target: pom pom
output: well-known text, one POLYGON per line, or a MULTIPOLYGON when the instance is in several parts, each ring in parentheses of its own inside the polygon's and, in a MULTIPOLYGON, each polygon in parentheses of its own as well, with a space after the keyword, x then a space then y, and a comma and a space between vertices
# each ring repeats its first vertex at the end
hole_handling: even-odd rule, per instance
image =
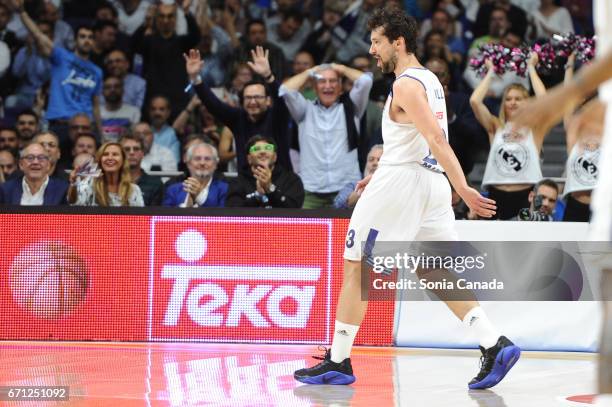
POLYGON ((487 44, 479 46, 479 51, 476 57, 470 59, 469 66, 476 71, 478 76, 482 77, 487 73, 486 60, 492 60, 494 72, 500 76, 508 72, 515 72, 518 76, 523 77, 527 76, 528 60, 532 51, 538 55, 538 71, 542 73, 549 73, 557 69, 562 69, 568 57, 575 51, 577 60, 582 64, 587 63, 595 57, 595 38, 589 38, 569 33, 565 35, 555 35, 547 42, 543 44, 535 44, 532 48, 524 47, 510 49, 498 44, 487 44))

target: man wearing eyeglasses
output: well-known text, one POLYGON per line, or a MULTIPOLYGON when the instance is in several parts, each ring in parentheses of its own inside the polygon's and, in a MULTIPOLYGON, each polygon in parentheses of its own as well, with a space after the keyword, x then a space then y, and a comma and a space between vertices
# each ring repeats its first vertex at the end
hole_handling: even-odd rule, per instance
POLYGON ((248 166, 244 147, 250 137, 259 134, 264 134, 274 139, 278 145, 277 154, 279 163, 288 169, 292 169, 289 157, 289 150, 290 140, 287 136, 289 124, 289 114, 283 100, 278 96, 279 78, 276 78, 270 66, 269 51, 258 45, 251 53, 252 61, 248 63, 253 72, 263 78, 250 81, 244 87, 241 95, 242 107, 234 107, 222 102, 202 80, 200 73, 205 65, 198 50, 190 50, 189 55, 185 55, 186 69, 194 90, 208 111, 232 131, 236 145, 236 156, 239 170, 248 166))
POLYGON ((347 182, 358 182, 361 178, 358 159, 359 123, 366 110, 369 93, 373 83, 372 74, 338 64, 327 64, 314 67, 290 78, 283 83, 279 90, 279 94, 285 101, 291 115, 298 125, 298 137, 300 149, 300 175, 304 184, 305 194, 304 208, 309 209, 327 208, 332 207, 334 198, 347 182), (298 90, 311 78, 315 81, 315 90, 317 94, 317 101, 307 101, 298 90), (350 93, 342 93, 342 76, 354 81, 350 93))
POLYGON ((292 172, 286 170, 277 164, 276 144, 271 138, 259 135, 249 138, 246 147, 249 167, 241 171, 238 178, 230 183, 230 189, 227 200, 226 206, 241 207, 262 207, 271 208, 275 207, 286 208, 301 208, 304 198, 304 189, 300 178, 292 172))
POLYGON ((191 145, 185 154, 186 162, 190 176, 185 179, 181 182, 176 182, 167 187, 164 194, 163 202, 163 206, 187 207, 224 207, 228 189, 228 184, 224 181, 218 180, 213 177, 218 165, 219 159, 218 153, 215 147, 210 144, 201 142, 191 145))
POLYGON ((25 147, 20 153, 19 166, 24 176, 11 179, 0 186, 0 204, 11 205, 34 206, 38 206, 42 205, 47 206, 66 204, 66 195, 69 184, 63 180, 49 177, 50 163, 50 158, 44 147, 38 143, 32 143, 25 147))

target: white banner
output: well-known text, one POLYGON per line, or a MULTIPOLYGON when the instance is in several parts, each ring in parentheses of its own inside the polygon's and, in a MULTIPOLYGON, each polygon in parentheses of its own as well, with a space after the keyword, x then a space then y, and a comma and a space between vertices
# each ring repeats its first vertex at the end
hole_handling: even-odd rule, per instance
MULTIPOLYGON (((499 302, 484 302, 481 305, 494 325, 505 335, 525 350, 570 351, 596 351, 599 338, 601 319, 601 304, 597 302, 499 302)), ((478 342, 442 302, 422 301, 419 302, 401 302, 396 310, 396 346, 404 346, 458 348, 475 348, 478 342)), ((457 228, 460 240, 470 241, 587 241, 588 223, 552 222, 467 221, 457 221, 457 228)), ((591 289, 597 292, 600 278, 599 273, 589 266, 587 278, 591 289)))

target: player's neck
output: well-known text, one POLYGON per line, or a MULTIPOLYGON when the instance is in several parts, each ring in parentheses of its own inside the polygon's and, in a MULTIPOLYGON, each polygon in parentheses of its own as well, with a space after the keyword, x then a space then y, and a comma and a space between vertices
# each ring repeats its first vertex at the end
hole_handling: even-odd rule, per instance
POLYGON ((414 54, 404 54, 398 56, 398 60, 394 72, 396 77, 402 74, 406 69, 411 68, 423 68, 414 54))

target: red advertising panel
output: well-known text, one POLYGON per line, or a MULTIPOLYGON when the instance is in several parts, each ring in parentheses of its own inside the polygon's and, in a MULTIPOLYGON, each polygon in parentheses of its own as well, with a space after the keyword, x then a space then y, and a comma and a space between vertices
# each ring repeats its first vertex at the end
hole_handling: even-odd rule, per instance
MULTIPOLYGON (((330 343, 337 297, 342 280, 342 256, 347 219, 329 219, 262 217, 216 217, 38 214, 2 215, 0 219, 0 238, 3 254, 0 258, 0 328, 0 339, 244 342, 282 343, 330 343)), ((393 302, 372 302, 364 323, 356 340, 357 344, 392 345, 393 302)))
POLYGON ((102 340, 143 340, 147 324, 148 262, 148 242, 149 216, 40 215, 0 215, 0 236, 2 251, 0 262, 0 330, 1 339, 102 340))
POLYGON ((320 343, 329 341, 331 286, 331 220, 307 219, 200 217, 196 218, 174 218, 154 217, 152 221, 152 303, 151 340, 206 340, 219 341, 320 343), (294 231, 288 240, 287 231, 294 231))

